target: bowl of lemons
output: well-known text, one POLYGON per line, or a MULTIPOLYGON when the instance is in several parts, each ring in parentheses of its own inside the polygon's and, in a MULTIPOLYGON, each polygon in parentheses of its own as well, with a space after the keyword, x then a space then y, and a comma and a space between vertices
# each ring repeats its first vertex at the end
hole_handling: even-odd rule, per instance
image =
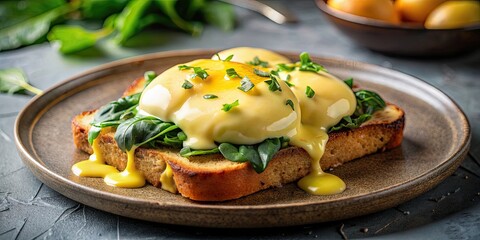
POLYGON ((480 1, 476 0, 316 0, 317 5, 325 14, 330 21, 342 32, 360 45, 372 50, 392 55, 418 57, 427 57, 450 56, 480 50, 480 1))

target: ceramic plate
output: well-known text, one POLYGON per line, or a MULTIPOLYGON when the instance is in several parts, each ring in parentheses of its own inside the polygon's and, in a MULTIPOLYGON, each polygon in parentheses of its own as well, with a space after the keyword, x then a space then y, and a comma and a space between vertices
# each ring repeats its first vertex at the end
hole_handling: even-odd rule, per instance
MULTIPOLYGON (((442 92, 420 80, 400 72, 364 63, 326 58, 313 57, 314 61, 321 63, 331 72, 342 78, 352 77, 365 88, 377 91, 388 101, 395 103, 406 111, 406 127, 402 146, 389 152, 374 154, 334 169, 333 173, 344 179, 348 187, 342 194, 327 196, 312 196, 298 189, 295 184, 289 184, 280 188, 270 189, 236 200, 217 203, 207 203, 195 202, 150 186, 137 189, 124 189, 107 186, 102 179, 75 177, 69 169, 75 162, 85 159, 89 156, 75 149, 73 144, 70 123, 74 116, 83 111, 97 108, 120 97, 123 91, 133 80, 142 76, 145 71, 154 70, 159 73, 176 64, 200 58, 209 58, 215 51, 201 50, 166 52, 126 59, 101 66, 67 80, 51 88, 32 100, 19 115, 15 127, 16 144, 23 161, 40 180, 65 196, 92 207, 124 216, 163 223, 211 227, 264 227, 294 225, 343 219, 366 214, 392 207, 417 196, 430 189, 455 171, 467 153, 470 141, 470 130, 466 117, 456 104, 442 92)), ((297 54, 284 53, 293 60, 297 60, 297 54)))

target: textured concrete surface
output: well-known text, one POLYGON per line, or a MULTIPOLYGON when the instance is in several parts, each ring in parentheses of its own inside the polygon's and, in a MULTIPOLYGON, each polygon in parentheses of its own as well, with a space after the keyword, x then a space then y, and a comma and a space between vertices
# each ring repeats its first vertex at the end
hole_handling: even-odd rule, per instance
POLYGON ((368 62, 401 71, 415 76, 442 90, 459 104, 468 117, 473 131, 471 149, 469 155, 460 168, 437 187, 415 199, 394 208, 366 216, 335 222, 273 229, 235 230, 196 228, 153 223, 121 217, 85 206, 62 196, 41 183, 24 166, 17 154, 13 140, 13 128, 16 116, 32 96, 18 96, 0 95, 0 239, 98 239, 143 238, 277 239, 283 237, 291 239, 317 238, 339 239, 343 238, 422 239, 480 239, 480 123, 480 102, 477 97, 480 92, 480 51, 452 58, 436 59, 395 58, 376 53, 357 46, 338 32, 321 14, 312 1, 290 1, 289 7, 302 21, 296 25, 278 25, 253 12, 237 8, 238 18, 237 28, 232 32, 224 32, 208 26, 202 36, 194 38, 183 33, 166 31, 155 33, 146 33, 132 40, 129 48, 118 48, 107 41, 102 43, 96 51, 88 51, 76 56, 61 56, 48 43, 0 53, 0 68, 19 67, 24 69, 32 84, 41 89, 46 89, 65 79, 97 65, 119 59, 153 52, 184 49, 227 48, 237 46, 249 46, 296 52, 307 51, 312 54, 368 62))

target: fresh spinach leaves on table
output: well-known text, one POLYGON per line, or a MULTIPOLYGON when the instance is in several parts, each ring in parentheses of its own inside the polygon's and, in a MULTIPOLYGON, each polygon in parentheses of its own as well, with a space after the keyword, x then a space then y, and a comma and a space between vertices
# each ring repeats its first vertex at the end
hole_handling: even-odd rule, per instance
POLYGON ((24 73, 21 69, 17 68, 12 68, 8 69, 0 69, 0 92, 12 94, 24 94, 28 91, 37 94, 41 94, 42 90, 34 87, 29 84, 24 73))
POLYGON ((50 42, 55 42, 59 47, 60 53, 71 54, 92 47, 99 41, 105 38, 113 38, 116 44, 125 45, 129 39, 147 27, 158 28, 160 27, 178 29, 196 36, 202 33, 204 23, 215 25, 224 30, 233 30, 235 17, 232 6, 226 3, 209 0, 108 0, 79 0, 75 1, 57 0, 23 0, 21 1, 0 1, 0 9, 6 9, 0 12, 1 21, 0 26, 0 51, 26 46, 45 41, 47 36, 50 42), (103 21, 103 28, 93 30, 84 28, 85 23, 89 24, 96 21, 103 21), (69 25, 57 25, 64 22, 69 25))

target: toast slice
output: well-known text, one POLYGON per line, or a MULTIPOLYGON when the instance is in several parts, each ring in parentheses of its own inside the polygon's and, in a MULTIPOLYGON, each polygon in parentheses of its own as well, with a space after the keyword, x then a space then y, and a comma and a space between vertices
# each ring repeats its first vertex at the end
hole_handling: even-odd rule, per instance
MULTIPOLYGON (((198 201, 221 201, 239 198, 268 188, 281 186, 295 181, 310 173, 310 157, 306 151, 298 147, 288 147, 280 150, 270 162, 265 171, 259 174, 253 169, 249 163, 238 163, 227 160, 220 154, 203 155, 186 158, 180 155, 178 149, 166 148, 158 149, 140 148, 135 149, 135 165, 144 175, 148 182, 157 187, 161 187, 160 176, 166 168, 166 162, 171 167, 175 183, 179 193, 183 196, 198 201)), ((324 170, 379 151, 384 151, 399 146, 403 138, 404 118, 404 111, 391 103, 384 110, 376 112, 371 120, 366 122, 356 129, 330 133, 325 152, 321 160, 321 165, 324 170)), ((99 141, 106 163, 122 170, 126 167, 127 155, 119 149, 114 139, 115 128, 104 128, 99 136, 99 141)), ((88 111, 75 116, 72 122, 72 130, 75 147, 92 155, 93 151, 88 142, 88 133, 95 111, 88 111)), ((141 78, 133 82, 124 93, 124 97, 142 91, 146 81, 141 78)))

